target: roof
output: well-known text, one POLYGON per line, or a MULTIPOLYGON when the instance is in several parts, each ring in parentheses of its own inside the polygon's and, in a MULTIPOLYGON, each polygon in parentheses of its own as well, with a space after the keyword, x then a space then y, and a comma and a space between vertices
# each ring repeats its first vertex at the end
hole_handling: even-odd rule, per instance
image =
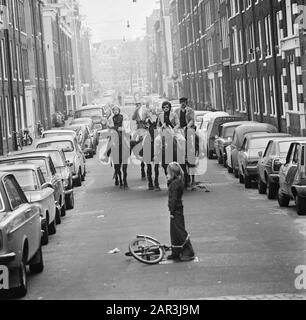
POLYGON ((36 144, 37 145, 43 144, 43 143, 60 142, 67 141, 71 141, 73 142, 75 138, 70 136, 59 136, 57 137, 52 137, 38 140, 36 144))
POLYGON ((21 171, 26 170, 37 171, 38 168, 39 167, 33 164, 24 164, 12 165, 0 164, 0 171, 3 172, 8 172, 10 173, 14 171, 21 171))
POLYGON ((107 106, 91 105, 89 106, 85 106, 77 109, 76 112, 81 111, 83 111, 91 109, 105 109, 103 108, 107 106))
POLYGON ((273 129, 277 130, 278 129, 274 126, 270 124, 264 123, 247 123, 249 124, 244 124, 240 126, 237 128, 236 129, 237 132, 242 131, 242 132, 246 130, 246 129, 253 128, 256 130, 257 129, 267 128, 268 129, 273 129))
MULTIPOLYGON (((228 122, 224 124, 220 125, 224 128, 231 127, 239 125, 247 124, 248 123, 252 123, 248 121, 238 121, 236 122, 228 122)), ((254 123, 256 123, 255 121, 254 123)))
POLYGON ((30 154, 18 155, 14 156, 4 157, 0 159, 0 164, 6 162, 12 161, 16 161, 25 159, 29 159, 36 158, 34 159, 41 158, 50 158, 50 155, 48 153, 42 152, 34 155, 35 154, 30 154))
POLYGON ((52 130, 44 131, 43 134, 49 134, 60 133, 62 134, 64 132, 74 133, 74 132, 73 130, 69 130, 65 128, 58 130, 52 130))
POLYGON ((293 142, 306 143, 306 137, 278 137, 280 138, 273 139, 273 141, 278 142, 288 142, 292 141, 293 142))
POLYGON ((48 148, 33 149, 26 151, 22 151, 14 153, 10 153, 9 156, 15 156, 24 155, 35 154, 40 153, 38 154, 45 153, 55 152, 59 152, 63 151, 59 148, 53 147, 46 147, 48 148))
POLYGON ((245 138, 252 139, 270 138, 279 137, 284 137, 288 136, 288 135, 281 133, 250 133, 245 136, 245 138))

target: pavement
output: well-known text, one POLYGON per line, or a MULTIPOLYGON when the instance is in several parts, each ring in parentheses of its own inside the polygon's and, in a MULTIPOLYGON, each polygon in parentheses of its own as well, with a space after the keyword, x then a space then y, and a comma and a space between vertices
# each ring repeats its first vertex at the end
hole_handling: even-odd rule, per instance
POLYGON ((144 265, 131 258, 125 257, 129 242, 138 234, 147 234, 159 239, 162 243, 169 244, 169 214, 167 210, 167 200, 166 181, 161 173, 161 183, 164 189, 160 192, 152 192, 147 190, 146 182, 140 180, 140 167, 129 166, 129 181, 130 189, 126 191, 115 188, 113 178, 113 168, 102 165, 97 158, 88 160, 88 175, 83 187, 75 189, 76 209, 68 212, 56 234, 44 250, 45 270, 41 275, 29 276, 29 292, 26 299, 42 300, 47 299, 101 299, 105 300, 114 299, 197 299, 246 300, 269 299, 276 300, 305 299, 306 291, 295 290, 295 268, 299 265, 306 265, 306 219, 297 215, 294 207, 281 209, 276 201, 269 201, 255 189, 247 190, 223 168, 214 161, 209 162, 207 174, 197 178, 210 190, 209 194, 203 190, 186 193, 184 197, 186 223, 197 257, 196 262, 184 263, 164 263, 153 266, 144 265), (120 249, 119 253, 109 254, 112 249, 120 249))

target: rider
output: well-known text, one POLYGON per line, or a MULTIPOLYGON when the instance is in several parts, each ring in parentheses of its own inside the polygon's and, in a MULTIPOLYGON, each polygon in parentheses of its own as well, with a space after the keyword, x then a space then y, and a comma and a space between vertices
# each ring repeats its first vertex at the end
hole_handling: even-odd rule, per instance
POLYGON ((179 121, 180 123, 179 128, 184 129, 189 129, 194 128, 195 124, 195 113, 193 109, 188 106, 188 98, 182 98, 181 97, 180 102, 181 107, 177 110, 176 111, 177 117, 178 115, 179 121))
MULTIPOLYGON (((179 124, 179 119, 176 113, 172 111, 172 107, 170 102, 166 101, 162 104, 162 107, 163 113, 159 115, 158 119, 157 120, 157 128, 160 129, 173 129, 173 137, 176 137, 178 145, 181 145, 185 143, 185 139, 184 138, 181 134, 176 132, 176 131, 179 127, 180 123, 179 124)), ((162 136, 160 134, 156 137, 154 145, 155 155, 156 162, 159 157, 158 153, 157 155, 158 150, 162 150, 161 145, 162 147, 162 136)))
MULTIPOLYGON (((136 102, 136 108, 132 117, 132 121, 136 121, 137 127, 137 131, 134 133, 133 140, 136 140, 136 136, 140 137, 140 141, 144 134, 144 132, 140 132, 147 129, 153 124, 153 120, 150 108, 150 104, 147 103, 145 108, 143 108, 142 103, 138 102, 137 104, 136 102)), ((141 164, 141 177, 143 180, 146 179, 145 164, 143 161, 141 164)))

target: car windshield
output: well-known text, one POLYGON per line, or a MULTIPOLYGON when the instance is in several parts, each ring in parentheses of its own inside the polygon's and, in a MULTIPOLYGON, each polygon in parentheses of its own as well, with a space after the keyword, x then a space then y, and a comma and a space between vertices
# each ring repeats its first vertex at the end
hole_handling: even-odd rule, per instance
POLYGON ((232 138, 234 134, 236 127, 227 127, 229 128, 225 128, 224 131, 224 138, 232 138))
POLYGON ((286 157, 288 153, 290 147, 292 143, 292 141, 289 141, 285 142, 280 142, 279 144, 280 156, 282 157, 286 157))
POLYGON ((103 117, 103 110, 102 108, 100 109, 91 109, 79 111, 76 111, 75 116, 76 119, 81 118, 86 118, 99 117, 103 117))
POLYGON ((61 149, 66 153, 67 152, 69 153, 74 151, 74 147, 72 142, 70 141, 54 141, 50 142, 47 142, 39 144, 39 145, 36 147, 40 149, 43 148, 55 147, 61 149))
POLYGON ((65 165, 65 164, 62 157, 60 152, 54 151, 52 152, 48 152, 50 155, 52 159, 53 163, 56 168, 64 167, 65 165))
POLYGON ((249 149, 254 150, 252 149, 257 149, 261 150, 266 148, 267 146, 267 144, 269 140, 268 138, 264 138, 262 139, 254 139, 249 142, 249 149))
POLYGON ((13 174, 17 180, 24 192, 28 192, 37 191, 39 188, 37 177, 34 171, 30 170, 26 170, 22 171, 17 171, 13 172, 13 174))
POLYGON ((40 168, 44 175, 48 176, 48 169, 47 164, 45 159, 40 159, 28 158, 30 159, 14 160, 10 160, 10 161, 5 163, 5 164, 16 165, 23 165, 32 164, 40 168))
POLYGON ((71 133, 67 132, 55 131, 57 132, 44 133, 44 138, 52 138, 62 136, 68 136, 72 135, 71 136, 75 134, 72 131, 71 133))

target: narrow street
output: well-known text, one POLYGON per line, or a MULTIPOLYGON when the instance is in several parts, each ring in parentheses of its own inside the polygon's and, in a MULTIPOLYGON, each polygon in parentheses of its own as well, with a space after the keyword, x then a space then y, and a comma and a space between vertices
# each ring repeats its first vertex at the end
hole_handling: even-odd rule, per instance
POLYGON ((58 233, 44 249, 45 270, 41 275, 29 277, 29 292, 26 299, 107 299, 203 299, 207 298, 253 296, 279 298, 286 296, 297 298, 302 293, 295 290, 294 283, 296 276, 294 272, 296 266, 306 264, 305 240, 306 236, 306 219, 297 217, 294 208, 280 209, 277 202, 267 200, 254 189, 247 191, 223 168, 219 166, 213 161, 209 162, 209 169, 207 174, 201 178, 211 192, 187 192, 184 197, 186 221, 198 259, 191 263, 166 263, 155 266, 142 265, 133 259, 125 257, 129 241, 138 234, 147 234, 157 238, 163 243, 169 243, 169 214, 167 210, 167 198, 164 176, 162 180, 163 191, 159 193, 147 191, 146 182, 140 181, 140 167, 129 167, 129 178, 130 190, 124 191, 115 188, 112 180, 113 168, 101 165, 97 157, 88 161, 88 175, 83 187, 75 190, 76 209, 69 212, 58 229, 58 233), (120 253, 112 254, 107 253, 114 248, 121 249, 120 253))

